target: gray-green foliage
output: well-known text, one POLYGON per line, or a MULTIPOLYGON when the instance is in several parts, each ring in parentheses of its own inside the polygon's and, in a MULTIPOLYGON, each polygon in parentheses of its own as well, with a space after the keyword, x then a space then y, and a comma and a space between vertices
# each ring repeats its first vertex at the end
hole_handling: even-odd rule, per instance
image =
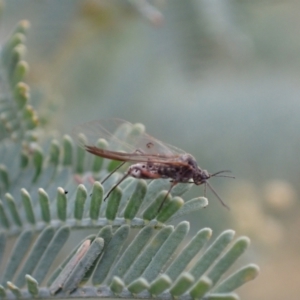
MULTIPOLYGON (((234 241, 234 231, 226 230, 208 246, 212 233, 210 228, 201 229, 190 241, 186 238, 189 231, 189 224, 186 220, 174 227, 165 223, 177 217, 207 206, 206 198, 197 198, 185 201, 180 197, 191 185, 182 185, 175 188, 158 214, 158 208, 165 197, 168 181, 156 180, 148 184, 143 180, 128 178, 104 201, 105 192, 118 180, 120 174, 116 173, 102 185, 99 180, 106 176, 113 164, 101 158, 92 156, 76 146, 71 137, 65 135, 60 142, 52 139, 50 146, 37 140, 38 133, 35 129, 38 124, 37 114, 30 104, 30 89, 23 81, 28 69, 24 59, 26 32, 29 22, 21 21, 3 46, 1 56, 0 85, 1 89, 0 110, 1 129, 0 134, 0 198, 0 253, 1 265, 0 298, 61 297, 63 293, 69 297, 128 297, 151 298, 162 293, 167 300, 173 297, 216 299, 237 299, 234 290, 257 275, 259 268, 251 263, 227 278, 222 277, 249 245, 249 238, 241 237, 234 241), (95 232, 87 236, 67 255, 60 250, 69 242, 70 233, 89 228, 95 232), (8 249, 14 240, 13 248, 8 249)), ((119 139, 132 138, 137 131, 118 131, 119 139)), ((99 140, 98 145, 104 148, 111 141, 99 140)), ((143 126, 137 125, 133 129, 143 131, 143 126)))

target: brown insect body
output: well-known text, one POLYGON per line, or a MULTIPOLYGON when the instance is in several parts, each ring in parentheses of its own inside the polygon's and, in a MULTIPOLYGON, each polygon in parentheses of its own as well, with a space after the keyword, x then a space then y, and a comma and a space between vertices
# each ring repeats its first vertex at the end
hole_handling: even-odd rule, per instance
POLYGON ((154 163, 150 162, 144 163, 139 163, 131 165, 128 170, 127 173, 133 177, 143 179, 147 179, 168 178, 173 180, 173 182, 180 183, 187 183, 191 180, 198 185, 203 184, 206 180, 210 178, 210 174, 205 170, 200 169, 197 164, 195 159, 189 154, 185 154, 178 157, 180 158, 177 160, 180 161, 184 164, 175 166, 171 163, 154 163))
POLYGON ((212 174, 207 171, 200 168, 193 156, 173 146, 164 143, 150 136, 143 132, 139 132, 141 124, 134 125, 123 120, 109 119, 110 120, 95 121, 84 124, 76 128, 74 132, 78 138, 78 134, 83 134, 87 137, 87 141, 82 142, 82 140, 78 139, 79 143, 85 150, 93 154, 104 158, 121 161, 123 163, 102 181, 103 182, 122 165, 126 162, 134 163, 128 169, 124 176, 120 179, 108 193, 105 199, 109 196, 112 191, 124 180, 129 176, 142 179, 156 179, 160 178, 171 179, 171 185, 168 192, 178 183, 193 183, 197 185, 207 185, 224 206, 228 208, 207 180, 212 177, 224 177, 235 178, 227 175, 219 175, 222 173, 231 171, 222 171, 212 174), (107 149, 101 148, 96 146, 98 138, 104 138, 110 142, 107 149), (119 128, 127 131, 128 136, 125 141, 110 132, 118 132, 119 128), (112 122, 114 125, 114 130, 108 129, 112 122))

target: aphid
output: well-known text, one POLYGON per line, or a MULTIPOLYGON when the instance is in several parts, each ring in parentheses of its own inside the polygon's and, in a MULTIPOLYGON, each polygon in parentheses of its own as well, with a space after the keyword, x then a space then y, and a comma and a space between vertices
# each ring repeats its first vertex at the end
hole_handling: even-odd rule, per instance
MULTIPOLYGON (((75 128, 73 132, 76 136, 79 143, 85 150, 97 156, 113 160, 121 161, 122 163, 105 178, 102 180, 102 184, 106 180, 118 169, 127 162, 132 164, 127 170, 123 177, 113 186, 107 194, 104 200, 108 197, 115 188, 129 176, 136 178, 153 180, 154 179, 163 178, 170 179, 170 187, 167 194, 168 195, 176 184, 181 183, 193 183, 196 185, 200 185, 204 184, 206 193, 206 187, 207 185, 224 207, 229 208, 224 202, 211 185, 208 180, 212 177, 222 177, 235 178, 232 176, 221 174, 231 171, 225 170, 211 174, 206 170, 200 168, 193 156, 180 149, 160 141, 143 132, 144 127, 140 124, 132 124, 123 120, 115 119, 104 120, 94 121, 83 124, 75 128), (103 148, 97 147, 97 141, 102 138, 110 142, 107 148, 103 148), (77 137, 84 135, 85 139, 77 137)), ((159 208, 159 211, 162 206, 166 196, 159 208)))

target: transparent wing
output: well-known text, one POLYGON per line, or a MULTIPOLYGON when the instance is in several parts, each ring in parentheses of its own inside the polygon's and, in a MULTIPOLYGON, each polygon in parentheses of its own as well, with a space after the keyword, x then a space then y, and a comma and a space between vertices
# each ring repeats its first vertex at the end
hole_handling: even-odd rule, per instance
POLYGON ((91 153, 107 158, 116 160, 137 162, 148 161, 167 163, 170 162, 180 164, 180 155, 186 153, 186 152, 175 147, 162 142, 145 133, 145 127, 141 124, 132 124, 123 120, 117 119, 103 119, 86 123, 85 123, 74 128, 73 132, 73 136, 79 145, 91 153), (104 139, 108 142, 108 146, 105 149, 97 147, 98 139, 104 139))

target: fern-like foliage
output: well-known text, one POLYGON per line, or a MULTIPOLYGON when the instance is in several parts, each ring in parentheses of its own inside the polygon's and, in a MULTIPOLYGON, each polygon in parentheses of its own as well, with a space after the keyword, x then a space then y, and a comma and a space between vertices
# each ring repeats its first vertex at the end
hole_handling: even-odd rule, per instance
MULTIPOLYGON (((42 298, 57 297, 75 298, 95 297, 152 298, 158 296, 165 299, 176 297, 187 299, 237 299, 234 290, 257 275, 258 267, 251 264, 224 278, 224 274, 246 249, 249 244, 248 237, 241 237, 233 241, 234 234, 232 230, 225 231, 209 244, 213 232, 208 228, 201 229, 191 240, 187 239, 190 224, 185 220, 176 226, 166 225, 170 220, 207 206, 206 198, 196 198, 185 202, 180 196, 191 187, 187 184, 178 185, 172 192, 162 209, 158 213, 158 208, 165 197, 169 182, 157 179, 149 184, 143 180, 128 178, 111 194, 108 200, 104 202, 104 194, 118 179, 121 174, 115 173, 102 185, 99 180, 105 177, 114 166, 114 162, 108 162, 99 157, 94 157, 75 145, 70 136, 64 136, 61 142, 52 139, 49 147, 36 140, 38 120, 37 114, 30 105, 30 89, 23 81, 28 69, 24 57, 26 32, 29 22, 21 21, 2 48, 0 78, 1 95, 0 108, 1 129, 0 154, 1 159, 0 172, 0 224, 0 256, 1 262, 0 297, 8 299, 37 297, 42 298), (69 242, 71 233, 85 229, 93 230, 92 234, 80 241, 67 257, 59 257, 62 247, 69 242), (53 263, 60 260, 55 269, 53 263)), ((104 148, 109 141, 99 140, 99 146, 104 148)))

